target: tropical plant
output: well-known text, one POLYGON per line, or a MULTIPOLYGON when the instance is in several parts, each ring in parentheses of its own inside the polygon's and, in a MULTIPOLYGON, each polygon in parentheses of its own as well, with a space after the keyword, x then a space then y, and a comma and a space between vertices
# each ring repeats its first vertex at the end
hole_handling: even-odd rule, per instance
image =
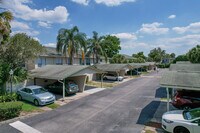
POLYGON ((198 45, 190 50, 189 51, 187 54, 188 56, 189 61, 193 63, 200 63, 200 45, 198 45))
POLYGON ((93 31, 93 37, 89 39, 88 40, 88 50, 87 54, 90 55, 92 54, 93 55, 93 63, 100 63, 99 62, 100 60, 100 56, 104 56, 106 63, 107 61, 107 57, 108 57, 106 52, 105 49, 109 49, 109 45, 113 42, 105 40, 105 37, 103 36, 98 36, 98 33, 95 31, 93 31), (96 62, 95 62, 95 58, 97 58, 96 59, 96 62), (94 58, 94 56, 96 57, 94 58))
POLYGON ((145 60, 146 60, 146 57, 143 52, 138 52, 137 54, 133 54, 132 57, 137 58, 141 58, 145 60))
MULTIPOLYGON (((79 52, 80 51, 81 51, 82 57, 83 61, 84 60, 86 49, 86 34, 84 33, 79 32, 79 30, 77 26, 75 26, 71 29, 67 29, 61 28, 58 33, 57 40, 57 47, 56 45, 57 52, 61 52, 62 53, 67 57, 67 54, 69 55, 70 60, 70 64, 73 65, 74 59, 74 55, 77 54, 78 56, 79 52)), ((66 62, 67 64, 67 59, 66 57, 66 62)))
POLYGON ((165 55, 165 53, 166 55, 165 50, 163 50, 159 47, 157 48, 152 49, 148 55, 149 58, 153 59, 153 61, 157 62, 161 62, 161 61, 165 55))
POLYGON ((110 63, 114 63, 112 64, 116 63, 120 63, 118 64, 125 63, 129 63, 127 62, 129 61, 124 58, 126 57, 120 54, 115 54, 117 55, 114 55, 112 59, 111 58, 110 63))
MULTIPOLYGON (((13 16, 11 12, 9 11, 4 11, 0 13, 0 44, 4 44, 8 41, 11 30, 10 21, 13 20, 13 16)), ((0 3, 2 2, 1 0, 0 3)))
POLYGON ((185 54, 177 56, 173 62, 174 63, 176 63, 178 61, 189 61, 188 56, 185 54))

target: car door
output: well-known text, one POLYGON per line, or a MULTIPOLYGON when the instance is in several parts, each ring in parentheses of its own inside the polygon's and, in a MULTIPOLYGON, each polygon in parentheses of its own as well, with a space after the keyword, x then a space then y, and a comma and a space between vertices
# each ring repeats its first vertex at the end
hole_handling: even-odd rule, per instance
POLYGON ((34 95, 31 89, 27 88, 26 89, 26 98, 27 96, 26 100, 32 102, 33 102, 34 98, 34 95))
POLYGON ((192 125, 193 133, 199 133, 200 131, 200 118, 192 122, 192 125))
POLYGON ((20 96, 21 94, 22 99, 27 100, 27 95, 26 88, 22 88, 20 91, 20 96))

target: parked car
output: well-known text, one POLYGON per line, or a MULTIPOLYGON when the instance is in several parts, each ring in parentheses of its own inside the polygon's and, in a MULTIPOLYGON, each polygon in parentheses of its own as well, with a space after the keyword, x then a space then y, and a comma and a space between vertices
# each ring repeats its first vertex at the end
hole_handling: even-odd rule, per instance
POLYGON ((55 96, 46 90, 42 87, 41 86, 37 86, 33 85, 35 86, 29 86, 22 88, 17 91, 18 99, 21 100, 26 100, 30 102, 33 102, 36 106, 40 105, 44 105, 52 103, 54 103, 55 99, 55 96))
MULTIPOLYGON (((65 88, 65 94, 67 95, 72 94, 76 94, 79 90, 78 85, 73 81, 66 81, 65 88)), ((54 83, 46 86, 46 89, 51 92, 59 94, 62 94, 63 92, 63 84, 57 81, 57 82, 54 83)))
POLYGON ((200 131, 200 108, 195 108, 197 109, 186 110, 182 110, 170 111, 163 114, 162 119, 162 127, 165 131, 173 133, 199 133, 200 131))
POLYGON ((177 91, 175 94, 174 98, 173 98, 171 103, 172 103, 173 106, 179 109, 183 109, 187 110, 188 109, 200 107, 200 91, 189 91, 183 90, 181 91, 177 91))
POLYGON ((125 78, 124 77, 115 75, 113 74, 106 74, 104 77, 105 80, 114 80, 119 81, 117 80, 121 81, 125 78))

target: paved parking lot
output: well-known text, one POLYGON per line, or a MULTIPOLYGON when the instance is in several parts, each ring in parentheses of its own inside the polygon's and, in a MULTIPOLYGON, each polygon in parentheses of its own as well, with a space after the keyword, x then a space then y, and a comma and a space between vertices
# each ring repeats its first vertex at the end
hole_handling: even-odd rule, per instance
MULTIPOLYGON (((144 125, 155 118, 159 119, 162 114, 166 110, 165 103, 160 102, 160 99, 165 92, 165 89, 159 88, 159 82, 160 76, 163 72, 162 70, 158 73, 153 73, 148 76, 135 79, 128 81, 117 86, 111 89, 107 89, 90 95, 71 102, 55 110, 54 110, 29 118, 20 121, 30 126, 38 131, 45 133, 61 133, 65 132, 70 133, 128 133, 139 133, 144 129, 144 125)), ((19 131, 7 124, 5 124, 0 126, 0 132, 7 133, 7 132, 12 133, 19 132, 19 131)))

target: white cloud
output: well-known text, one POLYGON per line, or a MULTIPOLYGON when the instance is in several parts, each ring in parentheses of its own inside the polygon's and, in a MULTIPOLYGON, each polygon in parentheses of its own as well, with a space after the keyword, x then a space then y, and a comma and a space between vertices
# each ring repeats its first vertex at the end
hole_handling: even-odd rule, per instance
POLYGON ((18 33, 25 33, 30 36, 36 36, 40 34, 40 32, 35 30, 15 30, 13 31, 12 31, 11 35, 14 35, 18 33))
POLYGON ((48 44, 44 44, 44 46, 49 47, 56 47, 56 43, 46 43, 48 44))
POLYGON ((30 28, 28 24, 14 20, 15 21, 11 21, 10 25, 11 23, 11 28, 16 29, 25 30, 29 30, 30 28))
POLYGON ((129 42, 125 43, 122 43, 121 46, 123 49, 127 49, 140 48, 149 48, 149 45, 147 43, 141 42, 129 42))
POLYGON ((176 18, 176 15, 171 15, 167 18, 169 19, 173 19, 176 18))
POLYGON ((70 0, 79 4, 85 5, 88 5, 90 0, 70 0))
POLYGON ((39 21, 38 24, 39 26, 47 28, 51 28, 51 24, 46 22, 39 21))
POLYGON ((117 6, 123 4, 121 3, 130 2, 134 2, 137 0, 96 0, 94 1, 98 4, 105 4, 107 6, 117 6))
POLYGON ((33 37, 33 39, 34 39, 39 42, 40 42, 40 39, 37 37, 33 37))
POLYGON ((116 34, 112 34, 112 35, 117 37, 121 39, 122 40, 137 40, 137 36, 133 33, 118 33, 116 34))
POLYGON ((162 23, 154 22, 155 23, 147 24, 142 24, 142 26, 140 30, 139 31, 139 32, 147 34, 155 35, 159 35, 168 33, 169 29, 170 28, 160 28, 163 24, 162 23))
POLYGON ((10 10, 15 14, 13 15, 17 18, 20 18, 24 20, 33 20, 46 22, 55 23, 62 23, 67 21, 69 14, 67 10, 64 6, 58 6, 56 7, 52 10, 48 10, 44 8, 45 9, 33 9, 27 5, 33 2, 30 0, 6 0, 4 1, 3 2, 3 7, 4 7, 10 10))
POLYGON ((156 42, 159 44, 161 44, 169 47, 172 48, 182 47, 187 46, 193 46, 197 45, 200 41, 200 34, 194 34, 192 35, 187 35, 179 37, 170 38, 166 38, 160 39, 156 42))
POLYGON ((196 23, 192 23, 185 27, 175 27, 171 29, 173 30, 179 34, 182 34, 186 32, 196 33, 200 33, 200 22, 194 22, 196 23))

